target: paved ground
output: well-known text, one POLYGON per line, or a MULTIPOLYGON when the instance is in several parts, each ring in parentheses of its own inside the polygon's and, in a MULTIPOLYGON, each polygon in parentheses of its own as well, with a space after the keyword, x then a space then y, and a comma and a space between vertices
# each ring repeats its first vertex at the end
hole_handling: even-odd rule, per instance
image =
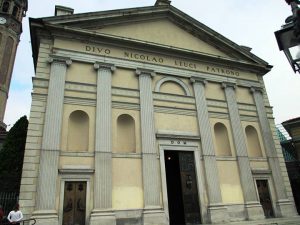
MULTIPOLYGON (((227 224, 230 225, 228 224, 232 225, 300 225, 300 216, 296 217, 286 218, 279 218, 269 219, 258 221, 245 221, 233 222, 227 224)), ((218 224, 219 225, 225 225, 223 224, 218 224)), ((216 224, 214 224, 214 225, 218 225, 216 224)))

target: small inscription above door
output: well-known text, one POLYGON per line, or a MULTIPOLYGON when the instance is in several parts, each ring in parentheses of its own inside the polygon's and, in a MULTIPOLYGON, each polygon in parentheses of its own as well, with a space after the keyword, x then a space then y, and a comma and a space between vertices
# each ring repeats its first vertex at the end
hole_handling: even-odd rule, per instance
POLYGON ((85 225, 86 200, 86 182, 65 182, 64 196, 63 211, 63 225, 85 225))

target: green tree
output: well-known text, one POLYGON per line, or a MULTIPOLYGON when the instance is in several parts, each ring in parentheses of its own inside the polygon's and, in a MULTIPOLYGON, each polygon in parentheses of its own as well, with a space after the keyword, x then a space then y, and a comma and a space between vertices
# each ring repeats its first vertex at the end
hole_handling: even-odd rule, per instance
POLYGON ((23 162, 27 131, 28 125, 28 121, 26 116, 24 116, 19 119, 9 131, 1 149, 0 154, 0 192, 19 192, 21 179, 23 162))

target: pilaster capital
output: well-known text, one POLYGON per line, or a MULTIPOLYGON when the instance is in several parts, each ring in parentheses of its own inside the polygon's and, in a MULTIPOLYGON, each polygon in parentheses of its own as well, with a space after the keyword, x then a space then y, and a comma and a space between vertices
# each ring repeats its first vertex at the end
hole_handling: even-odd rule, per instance
POLYGON ((95 62, 94 65, 94 69, 98 71, 98 70, 102 68, 104 69, 108 69, 112 71, 110 72, 114 72, 116 70, 116 66, 113 64, 104 63, 100 62, 95 62))
POLYGON ((263 88, 259 87, 256 87, 252 86, 251 88, 250 86, 250 91, 253 95, 255 92, 258 92, 262 94, 263 94, 263 88))
POLYGON ((70 66, 72 63, 72 62, 71 58, 65 57, 54 56, 50 56, 48 60, 48 63, 51 64, 56 62, 57 63, 61 63, 61 64, 65 63, 66 66, 70 66))
POLYGON ((136 70, 136 74, 137 76, 144 75, 149 75, 151 78, 155 76, 157 74, 152 70, 150 70, 141 68, 137 68, 136 70))
POLYGON ((222 84, 221 85, 223 89, 230 88, 236 89, 236 83, 228 82, 222 82, 222 84))
POLYGON ((201 83, 205 86, 208 82, 206 79, 202 78, 195 77, 191 77, 190 79, 191 83, 201 83))

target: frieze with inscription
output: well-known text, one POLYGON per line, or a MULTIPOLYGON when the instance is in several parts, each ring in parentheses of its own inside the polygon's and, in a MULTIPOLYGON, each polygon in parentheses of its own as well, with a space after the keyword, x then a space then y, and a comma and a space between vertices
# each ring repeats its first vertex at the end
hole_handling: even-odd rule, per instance
POLYGON ((177 59, 144 53, 131 51, 118 49, 108 47, 100 46, 89 45, 85 45, 84 50, 85 52, 97 54, 105 56, 106 55, 116 56, 121 58, 130 59, 137 61, 146 62, 162 65, 173 66, 180 68, 183 68, 191 70, 210 73, 228 76, 235 77, 240 77, 240 72, 233 69, 225 68, 202 64, 191 61, 181 59, 177 59), (120 50, 122 51, 120 56, 120 50))

